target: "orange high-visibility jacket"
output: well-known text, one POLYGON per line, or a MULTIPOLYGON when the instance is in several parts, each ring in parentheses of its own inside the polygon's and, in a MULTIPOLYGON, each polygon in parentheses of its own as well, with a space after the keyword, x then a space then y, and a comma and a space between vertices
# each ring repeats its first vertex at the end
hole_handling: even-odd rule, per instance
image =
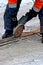
POLYGON ((17 0, 8 0, 8 4, 17 4, 17 0))
POLYGON ((8 4, 10 8, 18 7, 17 6, 17 0, 8 0, 8 4))
POLYGON ((35 0, 34 4, 34 8, 36 11, 40 11, 41 7, 42 9, 43 4, 43 0, 35 0))

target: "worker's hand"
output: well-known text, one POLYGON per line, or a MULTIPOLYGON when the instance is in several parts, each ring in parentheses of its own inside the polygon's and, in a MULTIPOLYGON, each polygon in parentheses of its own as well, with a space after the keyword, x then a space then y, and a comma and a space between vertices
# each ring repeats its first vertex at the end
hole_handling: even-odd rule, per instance
POLYGON ((11 15, 12 19, 12 21, 16 21, 17 19, 18 18, 14 15, 11 15))

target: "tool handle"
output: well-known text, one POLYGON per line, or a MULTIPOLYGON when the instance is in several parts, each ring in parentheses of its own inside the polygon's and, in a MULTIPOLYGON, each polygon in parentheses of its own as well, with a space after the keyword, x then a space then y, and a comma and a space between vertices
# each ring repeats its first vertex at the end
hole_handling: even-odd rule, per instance
POLYGON ((18 24, 23 24, 23 25, 27 22, 28 16, 24 15, 26 16, 23 16, 19 19, 18 24))

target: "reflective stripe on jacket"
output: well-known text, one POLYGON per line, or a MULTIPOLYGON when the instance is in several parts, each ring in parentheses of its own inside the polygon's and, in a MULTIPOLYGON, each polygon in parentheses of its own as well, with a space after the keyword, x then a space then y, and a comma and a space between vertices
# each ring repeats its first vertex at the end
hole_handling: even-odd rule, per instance
POLYGON ((17 6, 17 0, 8 0, 8 4, 10 8, 16 8, 17 6))
POLYGON ((41 0, 35 0, 33 8, 36 12, 39 12, 43 5, 43 1, 41 0))

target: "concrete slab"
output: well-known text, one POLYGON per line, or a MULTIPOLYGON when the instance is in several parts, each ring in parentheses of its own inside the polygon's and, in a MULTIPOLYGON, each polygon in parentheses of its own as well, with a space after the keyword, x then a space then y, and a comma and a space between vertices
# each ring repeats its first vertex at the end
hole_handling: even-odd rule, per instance
POLYGON ((12 42, 14 43, 1 47, 0 48, 0 65, 43 65, 43 44, 41 42, 41 37, 40 37, 37 35, 31 35, 33 36, 29 36, 21 39, 17 42, 12 42))

